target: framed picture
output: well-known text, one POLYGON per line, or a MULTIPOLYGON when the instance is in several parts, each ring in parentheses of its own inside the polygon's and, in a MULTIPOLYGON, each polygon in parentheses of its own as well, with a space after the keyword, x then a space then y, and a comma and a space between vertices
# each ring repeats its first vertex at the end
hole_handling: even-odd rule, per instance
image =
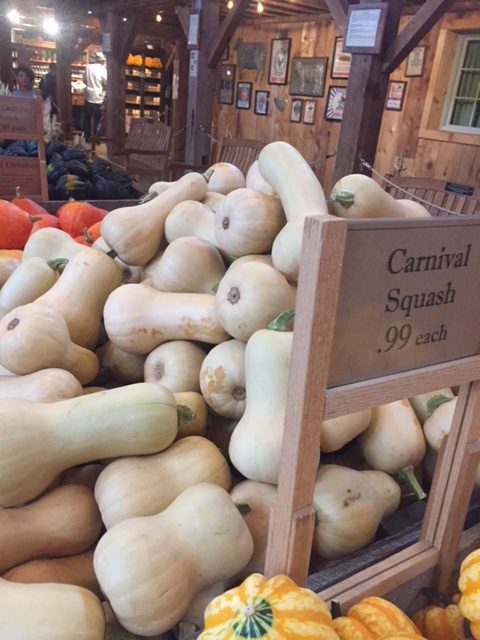
POLYGON ((250 109, 251 104, 252 86, 252 82, 237 82, 237 88, 236 107, 239 109, 250 109))
POLYGON ((316 57, 310 58, 298 57, 292 59, 290 84, 289 91, 290 95, 295 95, 311 97, 322 97, 324 93, 325 82, 328 59, 327 57, 316 57))
POLYGON ((419 77, 423 75, 423 71, 425 59, 426 46, 417 46, 419 47, 414 47, 408 56, 406 65, 405 76, 408 77, 419 77))
POLYGON ((284 85, 287 83, 288 67, 290 54, 291 38, 280 38, 271 40, 271 49, 268 84, 273 84, 284 85))
POLYGON ((229 56, 229 45, 227 44, 220 58, 221 62, 222 61, 228 60, 229 56))
POLYGON ((218 102, 224 104, 233 104, 234 98, 235 74, 235 65, 231 64, 220 64, 219 69, 218 102))
POLYGON ((314 123, 316 107, 316 100, 305 100, 304 106, 303 119, 303 123, 306 124, 313 125, 314 123))
POLYGON ((341 35, 335 38, 332 63, 331 68, 331 79, 348 79, 350 73, 351 59, 351 54, 343 51, 344 38, 341 35))
POLYGON ((266 116, 268 114, 269 98, 269 91, 257 90, 255 93, 254 110, 254 114, 266 116))
POLYGON ((343 117, 345 103, 346 99, 347 87, 341 86, 332 86, 334 85, 328 87, 328 92, 325 111, 325 119, 332 121, 342 121, 343 117))
POLYGON ((401 111, 403 107, 403 104, 406 91, 407 82, 403 81, 390 81, 389 83, 385 107, 386 110, 390 110, 401 111))
POLYGON ((304 101, 301 99, 292 99, 291 103, 290 122, 301 122, 302 117, 303 103, 304 101))

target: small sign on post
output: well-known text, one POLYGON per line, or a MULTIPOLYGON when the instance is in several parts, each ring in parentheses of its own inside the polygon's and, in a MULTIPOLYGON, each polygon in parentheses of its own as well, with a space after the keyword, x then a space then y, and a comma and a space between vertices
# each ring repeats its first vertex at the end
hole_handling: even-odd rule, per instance
POLYGON ((351 53, 374 54, 380 53, 383 39, 387 10, 387 3, 372 3, 359 5, 349 6, 347 24, 343 51, 351 53))

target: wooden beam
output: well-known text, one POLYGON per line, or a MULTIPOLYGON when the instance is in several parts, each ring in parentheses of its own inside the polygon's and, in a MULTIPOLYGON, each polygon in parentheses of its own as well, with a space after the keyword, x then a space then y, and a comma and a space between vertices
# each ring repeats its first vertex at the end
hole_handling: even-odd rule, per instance
POLYGON ((331 15, 328 11, 320 12, 316 14, 300 14, 293 16, 292 15, 283 17, 270 17, 258 19, 259 18, 249 18, 242 21, 242 26, 253 26, 257 27, 269 24, 275 24, 281 26, 285 24, 314 22, 315 23, 325 21, 326 19, 330 19, 331 15))
POLYGON ((409 22, 390 45, 387 50, 384 56, 384 63, 382 67, 382 72, 389 75, 407 57, 410 52, 430 30, 438 20, 454 2, 454 0, 426 0, 409 22))
POLYGON ((348 7, 348 0, 325 0, 325 4, 326 4, 339 30, 342 34, 344 33, 347 21, 348 7))
POLYGON ((106 53, 107 63, 106 120, 107 144, 107 157, 122 155, 124 151, 125 143, 125 79, 124 60, 122 56, 122 40, 123 34, 121 14, 110 10, 106 15, 102 26, 104 32, 111 34, 112 51, 106 53))
POLYGON ((176 7, 175 12, 178 18, 184 34, 186 39, 188 39, 189 22, 190 10, 188 7, 176 7))
POLYGON ((236 0, 235 5, 234 6, 225 19, 219 32, 214 42, 208 61, 208 66, 211 68, 215 68, 221 56, 233 34, 240 23, 249 6, 250 0, 236 0))
POLYGON ((139 31, 139 27, 142 17, 141 12, 137 11, 129 14, 127 22, 125 23, 124 31, 119 47, 118 55, 123 64, 124 63, 131 48, 136 36, 139 31))

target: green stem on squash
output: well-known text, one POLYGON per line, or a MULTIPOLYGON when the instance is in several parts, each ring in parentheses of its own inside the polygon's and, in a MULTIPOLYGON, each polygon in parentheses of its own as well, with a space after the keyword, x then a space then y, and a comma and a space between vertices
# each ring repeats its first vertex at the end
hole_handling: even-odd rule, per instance
POLYGON ((439 394, 430 398, 427 403, 427 411, 429 416, 432 415, 435 410, 440 406, 445 403, 450 402, 453 398, 446 396, 443 394, 439 394))
POLYGON ((237 509, 243 517, 244 517, 249 514, 252 510, 250 506, 246 503, 242 504, 237 504, 235 505, 237 509))
POLYGON ((146 193, 142 198, 139 199, 139 204, 143 204, 150 201, 154 199, 158 196, 157 192, 153 191, 146 193))
POLYGON ((216 294, 218 290, 220 282, 219 284, 219 282, 215 284, 211 289, 212 294, 216 294))
POLYGON ((288 327, 288 323, 291 321, 295 314, 295 309, 291 308, 283 312, 268 324, 267 329, 275 331, 282 331, 284 332, 289 331, 288 327))
POLYGON ((40 216, 30 215, 28 216, 31 222, 34 223, 39 220, 41 220, 41 218, 40 216))
POLYGON ((423 490, 415 475, 413 465, 405 467, 400 471, 398 475, 400 479, 404 481, 413 491, 418 500, 421 500, 427 497, 427 495, 423 490))
POLYGON ((113 259, 117 257, 118 256, 117 252, 113 249, 112 249, 105 254, 107 255, 113 259))
POLYGON ((355 197, 353 193, 345 190, 341 190, 338 192, 330 195, 330 199, 335 202, 339 204, 345 208, 348 208, 353 205, 355 201, 355 197))
POLYGON ((209 168, 202 174, 208 184, 214 172, 214 169, 210 168, 209 168))
POLYGON ((177 409, 178 423, 180 427, 188 423, 193 422, 196 416, 195 412, 192 411, 188 406, 184 405, 177 405, 177 409))
POLYGON ((333 619, 335 619, 342 616, 343 615, 340 604, 337 600, 332 600, 331 605, 331 614, 333 619))
POLYGON ((54 270, 61 272, 65 267, 68 264, 69 260, 65 258, 55 258, 57 259, 53 259, 47 260, 47 264, 54 270))
POLYGON ((90 243, 88 244, 93 244, 94 240, 94 239, 89 232, 87 227, 84 227, 82 230, 82 234, 86 242, 90 243))

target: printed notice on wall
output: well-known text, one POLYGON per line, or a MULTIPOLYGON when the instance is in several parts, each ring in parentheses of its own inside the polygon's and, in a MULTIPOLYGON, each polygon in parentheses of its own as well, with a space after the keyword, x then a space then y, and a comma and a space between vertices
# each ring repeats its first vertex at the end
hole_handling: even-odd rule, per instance
POLYGON ((436 218, 419 221, 350 221, 345 251, 329 379, 330 387, 413 369, 478 354, 480 345, 480 219, 453 220, 436 218))
POLYGON ((0 196, 14 196, 16 191, 16 187, 20 186, 25 193, 36 195, 40 194, 41 190, 39 168, 39 162, 37 158, 16 157, 0 156, 0 196))
POLYGON ((365 52, 378 53, 384 28, 386 5, 383 3, 377 7, 369 6, 354 6, 350 5, 344 45, 344 50, 347 51, 363 50, 365 52))

